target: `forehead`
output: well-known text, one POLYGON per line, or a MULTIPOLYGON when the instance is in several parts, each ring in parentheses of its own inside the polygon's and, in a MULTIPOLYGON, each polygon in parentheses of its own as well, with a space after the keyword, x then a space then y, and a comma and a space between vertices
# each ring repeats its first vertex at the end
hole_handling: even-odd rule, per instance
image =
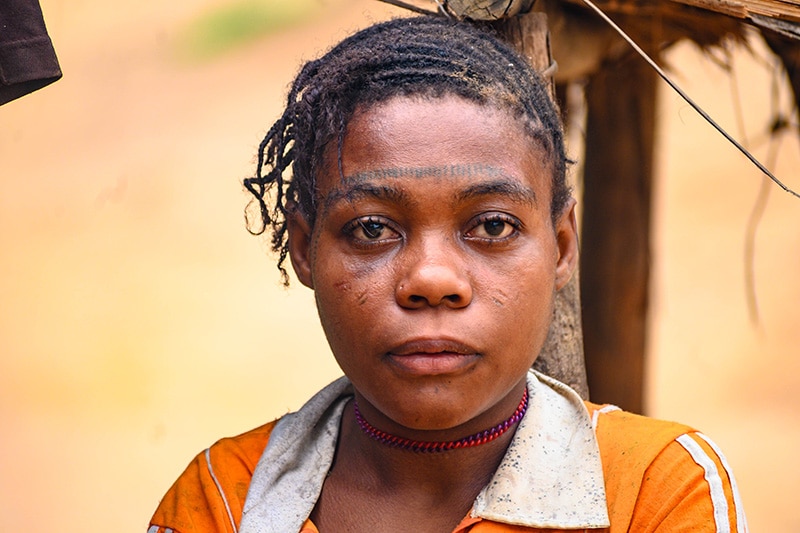
POLYGON ((330 195, 337 197, 362 184, 390 179, 395 183, 423 178, 435 181, 470 178, 486 181, 516 181, 520 188, 529 189, 547 205, 549 200, 552 169, 544 150, 536 145, 524 125, 509 112, 492 106, 475 103, 456 96, 444 96, 435 98, 397 97, 356 111, 347 126, 339 159, 334 146, 328 153, 326 170, 317 177, 318 192, 324 204, 330 195))

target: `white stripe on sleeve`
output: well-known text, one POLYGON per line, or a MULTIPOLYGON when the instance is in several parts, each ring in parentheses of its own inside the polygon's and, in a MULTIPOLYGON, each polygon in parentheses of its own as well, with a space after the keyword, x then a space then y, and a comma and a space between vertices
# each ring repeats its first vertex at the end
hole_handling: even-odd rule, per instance
POLYGON ((728 476, 731 486, 736 514, 737 526, 737 533, 748 533, 749 531, 744 510, 736 481, 731 467, 718 445, 702 433, 697 433, 698 436, 708 443, 708 445, 712 448, 719 458, 728 476))
POLYGON ((699 444, 692 439, 688 434, 684 434, 676 439, 687 451, 698 465, 702 467, 705 473, 704 477, 709 485, 711 499, 714 512, 714 517, 717 533, 730 533, 730 523, 728 515, 728 506, 727 499, 724 492, 722 481, 717 468, 714 462, 702 448, 699 444))
MULTIPOLYGON (((205 450, 205 456, 208 469, 211 476, 217 488, 221 498, 225 506, 232 529, 234 533, 237 533, 237 529, 235 523, 229 504, 221 486, 215 474, 211 463, 210 454, 210 448, 205 450)), ((169 531, 165 533, 173 533, 169 531)))

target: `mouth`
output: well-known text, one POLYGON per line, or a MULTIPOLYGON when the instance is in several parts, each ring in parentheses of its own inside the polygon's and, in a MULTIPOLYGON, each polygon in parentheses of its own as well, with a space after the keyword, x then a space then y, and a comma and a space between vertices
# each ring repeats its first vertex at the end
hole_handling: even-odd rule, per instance
POLYGON ((458 373, 464 371, 475 363, 480 357, 480 353, 474 348, 461 342, 445 339, 420 339, 406 342, 391 349, 387 354, 388 358, 398 371, 403 373, 416 376, 426 376, 458 373))

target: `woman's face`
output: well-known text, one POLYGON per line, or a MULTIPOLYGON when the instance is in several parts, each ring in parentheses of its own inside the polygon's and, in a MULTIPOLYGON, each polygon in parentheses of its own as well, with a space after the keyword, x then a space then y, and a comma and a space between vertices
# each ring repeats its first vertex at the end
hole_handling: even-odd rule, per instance
POLYGON ((572 200, 553 226, 550 213, 551 167, 529 141, 522 126, 505 111, 450 96, 431 99, 398 97, 358 112, 349 123, 342 150, 343 179, 335 162, 318 176, 319 209, 313 229, 297 214, 290 221, 290 254, 299 280, 314 289, 321 322, 337 362, 355 386, 364 416, 381 429, 412 437, 434 438, 480 431, 506 418, 518 406, 527 372, 544 343, 553 311, 554 292, 568 281, 577 258, 576 233, 572 200))

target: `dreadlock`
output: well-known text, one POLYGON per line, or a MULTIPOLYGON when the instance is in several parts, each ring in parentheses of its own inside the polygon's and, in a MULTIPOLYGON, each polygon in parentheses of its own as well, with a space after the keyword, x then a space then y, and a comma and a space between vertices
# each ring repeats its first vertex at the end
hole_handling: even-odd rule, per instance
POLYGON ((316 176, 327 146, 335 139, 341 164, 341 150, 347 124, 357 107, 365 108, 393 97, 419 95, 432 98, 453 94, 476 103, 492 105, 507 110, 526 127, 533 145, 543 150, 553 171, 551 209, 554 220, 571 194, 565 180, 566 159, 560 118, 543 82, 522 57, 484 29, 443 18, 424 16, 398 19, 374 25, 347 38, 322 57, 304 65, 290 89, 285 110, 260 143, 255 176, 244 180, 244 186, 254 197, 245 214, 250 233, 263 234, 269 226, 272 231, 271 248, 279 254, 278 264, 284 283, 288 284, 288 276, 283 264, 288 254, 287 235, 287 205, 296 206, 312 227, 316 216, 316 176), (260 223, 254 224, 251 208, 257 206, 260 223))

